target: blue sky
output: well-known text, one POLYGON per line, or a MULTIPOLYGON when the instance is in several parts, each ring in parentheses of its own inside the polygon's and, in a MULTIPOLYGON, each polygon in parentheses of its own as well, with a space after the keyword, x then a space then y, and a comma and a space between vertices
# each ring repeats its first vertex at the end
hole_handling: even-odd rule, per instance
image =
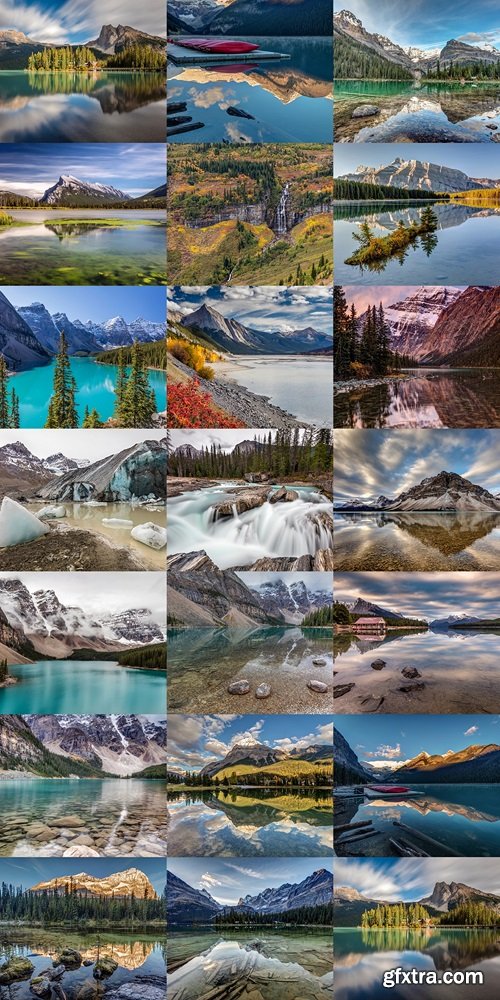
POLYGON ((249 745, 256 742, 287 751, 297 748, 305 748, 311 744, 332 744, 332 722, 328 716, 322 716, 319 723, 317 716, 297 715, 269 715, 262 718, 257 715, 176 715, 168 716, 168 765, 170 770, 199 770, 210 761, 222 759, 234 745, 243 743, 249 745))
POLYGON ((418 900, 430 895, 437 881, 460 882, 485 891, 500 894, 500 866, 496 862, 486 858, 445 858, 364 858, 354 859, 338 858, 335 862, 335 885, 355 888, 368 898, 390 901, 405 900, 418 900))
POLYGON ((137 858, 119 859, 65 859, 61 858, 25 859, 16 859, 0 858, 0 882, 21 886, 25 889, 33 887, 37 883, 66 875, 77 874, 84 872, 94 877, 101 878, 132 868, 136 868, 144 873, 150 880, 157 892, 161 894, 164 890, 166 862, 162 860, 137 858))
POLYGON ((447 41, 453 38, 475 45, 491 44, 500 46, 500 14, 497 0, 479 0, 473 4, 468 0, 412 0, 408 3, 403 3, 399 0, 352 0, 334 0, 335 13, 346 8, 361 20, 368 31, 385 35, 403 47, 411 46, 430 49, 444 46, 447 41))
POLYGON ((410 433, 389 430, 379 431, 338 430, 334 432, 335 446, 335 476, 334 481, 335 499, 377 497, 381 494, 391 498, 441 471, 454 472, 495 494, 500 492, 500 465, 498 459, 500 440, 499 432, 494 430, 417 430, 410 433))
POLYGON ((108 143, 36 143, 36 156, 33 145, 8 143, 0 145, 0 189, 32 197, 40 197, 46 189, 56 183, 61 174, 70 174, 81 180, 110 185, 132 196, 139 196, 164 183, 166 178, 165 148, 162 144, 144 143, 130 144, 108 143))
POLYGON ((328 288, 293 288, 285 289, 277 287, 184 287, 178 286, 168 291, 169 301, 185 315, 194 311, 204 303, 211 305, 226 317, 236 319, 245 325, 262 332, 287 332, 312 326, 317 330, 332 336, 332 290, 328 288))
POLYGON ((128 323, 140 317, 150 321, 164 323, 166 310, 165 301, 165 290, 161 288, 121 287, 77 287, 1 286, 0 290, 14 307, 28 306, 35 302, 42 302, 52 315, 59 312, 65 313, 71 321, 78 319, 82 321, 103 322, 117 316, 122 316, 128 323))
POLYGON ((61 2, 54 0, 0 0, 0 30, 11 29, 21 31, 34 40, 54 44, 87 42, 96 40, 102 25, 108 24, 119 25, 129 25, 152 34, 166 35, 166 10, 164 0, 151 0, 139 6, 135 0, 68 0, 61 2))
POLYGON ((397 715, 381 716, 375 715, 343 716, 335 726, 348 742, 360 760, 377 767, 383 767, 391 770, 423 751, 433 754, 443 754, 450 750, 455 752, 471 745, 500 744, 500 715, 443 715, 439 716, 411 715, 397 715))
POLYGON ((432 620, 454 614, 499 617, 500 574, 475 572, 429 573, 403 573, 361 572, 357 573, 336 573, 334 583, 334 597, 336 601, 351 602, 360 597, 389 609, 411 616, 432 620))
POLYGON ((390 164, 398 157, 403 160, 416 160, 446 166, 463 171, 470 177, 496 179, 500 178, 500 147, 494 143, 490 145, 473 143, 467 144, 420 143, 404 144, 394 143, 388 144, 364 143, 361 150, 358 144, 337 144, 334 150, 334 175, 338 177, 355 171, 358 166, 378 167, 390 164))
POLYGON ((272 858, 227 859, 199 858, 173 858, 168 860, 168 870, 195 888, 207 890, 218 902, 227 905, 236 904, 239 898, 248 894, 256 895, 268 887, 275 888, 286 883, 297 884, 321 868, 332 870, 332 860, 324 858, 297 858, 290 859, 274 857, 272 858))

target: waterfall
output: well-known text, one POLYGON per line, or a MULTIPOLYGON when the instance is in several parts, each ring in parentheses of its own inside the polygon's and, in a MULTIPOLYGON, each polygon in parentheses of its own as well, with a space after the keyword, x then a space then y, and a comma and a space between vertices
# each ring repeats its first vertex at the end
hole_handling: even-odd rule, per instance
POLYGON ((276 211, 276 224, 275 229, 276 233, 280 235, 284 234, 288 231, 287 216, 287 206, 289 195, 289 184, 286 183, 282 191, 276 211))

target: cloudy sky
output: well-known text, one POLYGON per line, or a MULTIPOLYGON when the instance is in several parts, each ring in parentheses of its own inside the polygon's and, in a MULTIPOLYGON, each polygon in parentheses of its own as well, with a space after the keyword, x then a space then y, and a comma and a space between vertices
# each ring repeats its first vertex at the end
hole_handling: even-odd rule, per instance
MULTIPOLYGON (((414 296, 417 290, 416 285, 404 286, 381 286, 377 285, 371 286, 350 286, 344 285, 343 289, 349 305, 354 304, 358 315, 362 313, 370 306, 381 304, 386 308, 396 303, 400 303, 410 296, 414 296)), ((459 288, 463 291, 466 286, 450 286, 450 288, 459 288)))
POLYGON ((332 870, 332 860, 325 858, 258 858, 241 859, 171 858, 168 862, 168 870, 196 889, 206 889, 218 902, 227 905, 236 904, 241 897, 248 894, 256 895, 268 887, 275 888, 286 883, 298 883, 321 868, 332 870))
POLYGON ((190 314, 206 302, 227 318, 236 319, 244 325, 261 332, 274 333, 287 333, 310 326, 327 335, 332 336, 333 319, 332 312, 332 290, 328 288, 287 289, 276 287, 206 287, 202 286, 192 287, 178 286, 168 291, 169 302, 184 315, 190 314))
MULTIPOLYGON (((133 608, 149 608, 158 624, 164 624, 166 616, 166 587, 164 574, 158 572, 142 573, 110 572, 105 574, 86 572, 29 573, 3 572, 0 575, 0 588, 4 580, 20 580, 31 593, 38 590, 53 590, 61 602, 67 606, 78 606, 88 613, 105 616, 133 608)), ((2 597, 0 589, 0 609, 2 606, 2 597)))
POLYGON ((38 198, 64 174, 74 176, 80 180, 108 185, 135 197, 144 194, 165 183, 166 175, 165 149, 161 143, 139 143, 135 144, 117 143, 37 143, 35 157, 32 145, 24 143, 5 143, 0 148, 0 190, 6 190, 20 195, 38 198))
POLYGON ((334 166, 334 175, 338 177, 354 172, 361 164, 368 167, 380 167, 393 163, 396 157, 406 160, 411 159, 445 166, 464 171, 469 177, 498 179, 500 175, 500 151, 494 143, 488 144, 462 144, 426 143, 408 145, 403 143, 379 144, 364 144, 361 152, 357 144, 340 144, 335 145, 334 166))
POLYGON ((352 602, 359 597, 409 616, 419 617, 431 620, 453 614, 498 617, 499 611, 500 574, 475 572, 433 573, 392 573, 371 572, 367 573, 335 573, 334 599, 341 602, 352 602))
POLYGON ((54 44, 61 44, 67 42, 75 44, 96 40, 103 24, 128 25, 151 34, 166 35, 166 10, 164 0, 150 0, 145 4, 138 5, 136 0, 67 0, 63 3, 56 0, 0 0, 0 30, 10 29, 21 31, 33 40, 54 44))
POLYGON ((139 442, 149 439, 161 440, 165 435, 165 430, 123 429, 63 429, 17 430, 0 430, 0 448, 8 444, 19 441, 35 456, 42 458, 59 453, 76 460, 87 459, 92 462, 119 452, 139 442))
POLYGON ((159 894, 163 894, 165 883, 165 860, 159 860, 146 858, 122 859, 86 858, 82 865, 82 859, 48 858, 39 859, 16 859, 0 858, 0 882, 21 886, 25 889, 30 888, 41 881, 45 881, 66 875, 75 875, 84 871, 93 877, 104 878, 116 872, 121 872, 135 866, 147 876, 159 894))
POLYGON ((128 323, 140 317, 150 321, 165 323, 165 289, 158 287, 92 287, 92 294, 86 286, 50 287, 30 286, 1 286, 0 291, 14 307, 28 306, 35 302, 42 302, 52 315, 61 312, 66 314, 71 321, 78 319, 84 322, 90 321, 100 323, 117 316, 122 316, 128 323))
POLYGON ((326 716, 319 724, 316 717, 303 715, 278 715, 261 718, 256 715, 243 715, 235 714, 205 716, 183 715, 173 715, 169 717, 168 741, 169 770, 199 770, 210 761, 223 759, 234 745, 244 743, 250 745, 256 742, 286 751, 305 748, 311 744, 332 744, 333 725, 326 716))
POLYGON ((288 587, 294 583, 304 583, 309 591, 321 591, 332 592, 332 574, 325 572, 309 572, 305 573, 295 572, 265 572, 261 573, 257 572, 239 572, 237 575, 249 588, 257 590, 266 584, 283 582, 288 587))
POLYGON ((411 759, 423 751, 433 754, 443 754, 450 750, 455 752, 472 745, 500 744, 500 716, 496 715, 400 715, 384 715, 343 716, 336 727, 348 742, 360 760, 379 768, 383 767, 391 770, 411 759))
POLYGON ((380 431, 336 430, 335 435, 335 497, 337 501, 354 497, 365 498, 382 495, 393 497, 441 471, 454 472, 495 494, 500 492, 500 464, 498 460, 500 436, 497 430, 440 430, 393 431, 387 430, 380 431))
POLYGON ((334 11, 347 9, 357 16, 368 31, 385 35, 403 47, 410 46, 427 49, 443 47, 448 40, 454 38, 473 45, 495 45, 500 47, 500 14, 497 0, 480 0, 472 5, 469 0, 413 0, 409 3, 403 3, 399 0, 357 0, 334 0, 334 11))
POLYGON ((428 896, 432 891, 437 881, 460 882, 485 891, 500 894, 500 866, 496 862, 486 858, 420 858, 416 858, 354 859, 337 858, 335 862, 335 886, 350 886, 369 898, 391 901, 403 900, 414 901, 428 896))

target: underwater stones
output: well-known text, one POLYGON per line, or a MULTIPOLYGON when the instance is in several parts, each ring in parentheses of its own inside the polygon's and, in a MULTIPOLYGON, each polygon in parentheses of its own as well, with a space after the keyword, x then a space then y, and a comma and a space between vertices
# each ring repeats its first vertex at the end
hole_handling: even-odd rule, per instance
POLYGON ((65 947, 56 960, 57 965, 61 964, 67 967, 77 967, 81 965, 82 961, 82 956, 80 952, 75 949, 69 947, 65 947))
POLYGON ((361 105, 354 109, 351 115, 351 118, 357 118, 370 117, 378 114, 380 110, 377 106, 368 104, 366 105, 361 105))
POLYGON ((317 693, 327 693, 329 687, 325 683, 315 679, 309 679, 307 682, 307 687, 311 690, 317 693))
POLYGON ((356 686, 354 682, 340 685, 335 685, 333 689, 333 698, 339 698, 343 696, 348 693, 356 686))
POLYGON ((22 957, 13 957, 4 962, 0 967, 0 984, 8 984, 15 981, 29 978, 34 970, 34 966, 30 960, 22 957))
POLYGON ((421 675, 417 668, 413 667, 404 667, 401 671, 402 675, 408 679, 412 679, 416 678, 421 677, 421 675))
POLYGON ((103 956, 97 960, 94 966, 93 973, 93 977, 96 979, 106 978, 112 975, 114 971, 118 968, 118 963, 113 959, 108 956, 103 956))
POLYGON ((372 669, 379 670, 383 669, 386 665, 387 665, 385 660, 381 659, 377 659, 373 661, 372 661, 371 665, 372 669))
POLYGON ((244 695, 250 692, 250 684, 247 680, 243 679, 230 683, 227 689, 229 694, 238 695, 244 695))
POLYGON ((327 660, 321 657, 316 657, 312 659, 312 664, 316 666, 323 666, 327 665, 327 660))
POLYGON ((261 683, 257 688, 255 692, 255 697, 259 699, 263 699, 268 698, 271 694, 271 686, 266 683, 261 683))

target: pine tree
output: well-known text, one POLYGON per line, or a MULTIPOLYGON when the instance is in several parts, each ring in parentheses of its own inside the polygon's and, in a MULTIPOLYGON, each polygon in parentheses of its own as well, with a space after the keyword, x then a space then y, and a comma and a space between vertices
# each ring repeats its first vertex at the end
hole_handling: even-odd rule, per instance
POLYGON ((7 367, 4 356, 0 354, 0 425, 3 429, 9 427, 8 383, 8 376, 7 367))
POLYGON ((89 413, 88 407, 86 407, 85 415, 84 420, 82 426, 84 428, 102 428, 104 425, 100 418, 98 411, 94 407, 89 413))
POLYGON ((9 427, 16 429, 20 427, 19 397, 17 395, 14 389, 12 389, 11 396, 11 405, 9 427))
POLYGON ((147 370, 141 358, 136 340, 132 348, 132 355, 130 372, 126 378, 126 384, 122 394, 122 400, 120 408, 121 425, 125 427, 147 427, 151 426, 153 416, 157 409, 155 396, 150 388, 147 370))
POLYGON ((75 399, 77 388, 75 380, 72 375, 67 342, 64 332, 61 332, 58 352, 56 359, 53 386, 53 394, 50 399, 46 428, 78 428, 78 417, 75 399))

